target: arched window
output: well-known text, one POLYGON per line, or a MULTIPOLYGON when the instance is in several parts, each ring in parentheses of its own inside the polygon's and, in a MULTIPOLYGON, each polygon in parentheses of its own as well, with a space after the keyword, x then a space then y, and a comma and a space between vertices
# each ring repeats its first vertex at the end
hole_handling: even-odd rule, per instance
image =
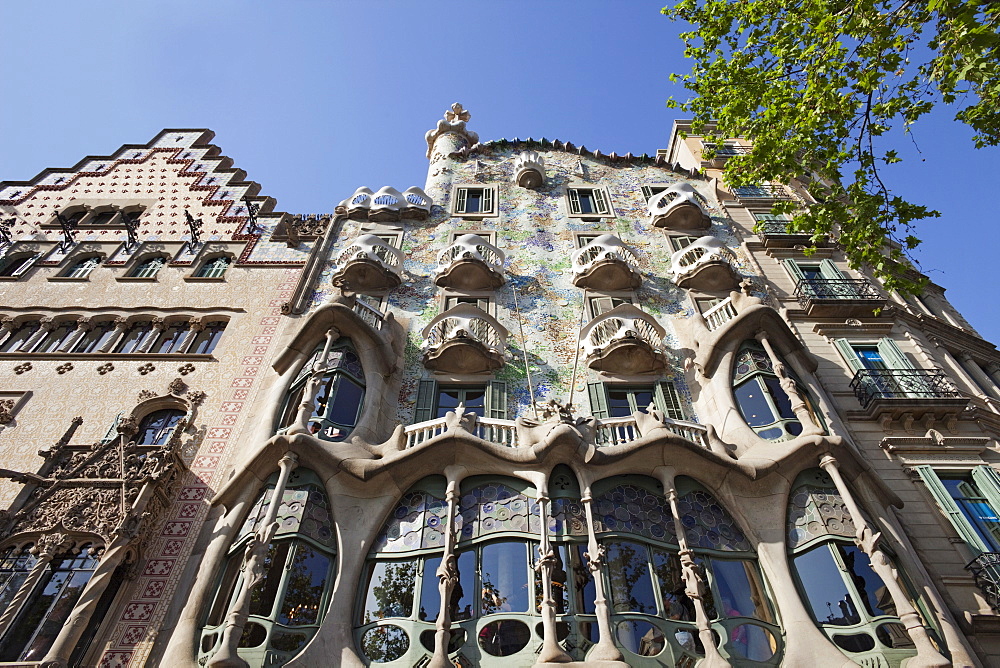
POLYGON ((787 523, 790 558, 804 600, 816 623, 848 657, 861 665, 877 665, 898 668, 903 660, 916 654, 915 646, 898 618, 890 595, 880 578, 871 568, 869 558, 854 542, 856 528, 847 508, 830 477, 820 469, 813 469, 799 474, 790 494, 787 523))
POLYGON ((98 564, 98 554, 94 545, 86 543, 77 550, 54 559, 9 627, 0 642, 0 662, 36 662, 41 660, 64 625, 98 564))
MULTIPOLYGON (((778 376, 775 372, 773 362, 763 347, 755 341, 746 341, 738 352, 734 365, 732 384, 737 405, 744 420, 762 439, 774 441, 790 440, 802 433, 803 427, 792 409, 792 401, 782 387, 778 376)), ((816 424, 823 425, 805 387, 796 380, 796 386, 816 424)), ((793 371, 785 364, 785 373, 793 377, 793 371)))
POLYGON ((140 423, 136 437, 136 445, 146 445, 161 446, 167 443, 175 428, 186 413, 177 409, 163 409, 151 413, 145 416, 140 423))
POLYGON ((135 267, 130 275, 136 278, 154 278, 165 264, 166 258, 159 256, 146 258, 135 267))
POLYGON ((36 347, 34 346, 32 352, 44 353, 57 351, 76 333, 78 325, 77 321, 63 321, 52 328, 36 347))
POLYGON ((113 320, 105 320, 94 323, 92 327, 84 336, 80 338, 74 346, 72 352, 77 353, 88 353, 98 351, 106 344, 115 330, 115 326, 113 320))
MULTIPOLYGON (((292 472, 277 514, 278 529, 269 547, 264 564, 264 579, 251 591, 249 617, 239 644, 238 654, 254 668, 280 666, 291 660, 315 634, 321 623, 334 577, 336 543, 327 497, 318 476, 307 469, 297 468, 292 472)), ((234 541, 220 578, 216 596, 208 615, 202 635, 199 658, 202 665, 217 649, 224 630, 226 615, 240 586, 244 552, 252 534, 261 528, 278 477, 275 473, 268 481, 234 541)))
POLYGON ((29 572, 37 560, 30 551, 34 544, 30 543, 21 547, 11 546, 0 554, 0 610, 6 610, 17 592, 26 579, 29 572))
POLYGON ((17 352, 21 351, 21 347, 38 331, 41 323, 37 320, 31 320, 22 323, 10 333, 0 346, 0 352, 17 352))
MULTIPOLYGON (((360 360, 349 341, 342 339, 330 350, 327 365, 309 422, 310 431, 322 440, 341 441, 348 437, 356 425, 362 409, 365 392, 365 379, 360 360)), ((324 348, 321 344, 306 362, 290 386, 281 415, 279 427, 287 427, 294 421, 314 365, 321 357, 324 348)))
POLYGON ((37 253, 22 254, 7 257, 0 261, 0 276, 7 277, 16 277, 22 275, 33 265, 35 260, 41 255, 37 253))
POLYGON ((75 278, 80 279, 87 278, 92 271, 100 264, 100 256, 90 256, 76 261, 76 262, 63 273, 63 277, 75 278))
POLYGON ((125 331, 121 339, 116 346, 114 352, 119 353, 132 353, 137 352, 144 340, 150 333, 152 329, 152 322, 148 320, 140 320, 132 323, 125 331))
POLYGON ((155 343, 154 343, 149 352, 156 353, 175 353, 180 352, 190 332, 190 323, 185 321, 171 323, 165 327, 155 343))
POLYGON ((231 258, 224 256, 220 256, 207 260, 197 271, 195 276, 201 278, 222 278, 232 262, 231 258))
POLYGON ((227 321, 212 321, 205 324, 202 330, 197 335, 193 343, 187 352, 191 354, 209 354, 213 352, 221 337, 227 325, 227 321))

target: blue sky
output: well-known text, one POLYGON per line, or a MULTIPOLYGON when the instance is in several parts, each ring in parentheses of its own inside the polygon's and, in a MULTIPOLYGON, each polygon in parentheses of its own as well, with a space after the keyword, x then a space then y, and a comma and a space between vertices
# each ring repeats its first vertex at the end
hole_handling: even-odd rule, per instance
MULTIPOLYGON (((287 212, 329 212, 360 185, 403 188, 424 183, 426 167, 424 135, 452 102, 459 101, 473 113, 470 125, 484 139, 531 136, 566 140, 608 153, 651 153, 666 146, 675 112, 664 107, 668 96, 685 97, 685 90, 668 82, 669 72, 688 72, 676 26, 658 14, 664 0, 447 2, 256 2, 179 0, 172 2, 0 2, 0 62, 4 62, 1 116, 0 180, 27 180, 45 168, 70 166, 87 154, 107 154, 123 144, 146 142, 162 128, 207 127, 217 132, 215 142, 287 212)), ((1000 150, 975 151, 968 140, 971 133, 943 109, 917 130, 918 155, 908 137, 892 137, 906 162, 887 173, 888 182, 902 195, 942 211, 942 218, 921 222, 917 235, 926 241, 917 256, 925 270, 987 340, 1000 341, 1000 311, 985 296, 994 279, 999 234, 987 196, 1000 185, 1000 150)))

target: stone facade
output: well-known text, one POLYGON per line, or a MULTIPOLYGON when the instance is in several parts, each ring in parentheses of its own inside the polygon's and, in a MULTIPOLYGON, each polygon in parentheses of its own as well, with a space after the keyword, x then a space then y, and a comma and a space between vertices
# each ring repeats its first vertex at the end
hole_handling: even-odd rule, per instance
POLYGON ((595 666, 986 666, 1000 660, 995 554, 1000 552, 999 355, 932 286, 920 298, 887 294, 871 277, 849 269, 834 241, 811 242, 768 214, 775 199, 810 200, 803 183, 730 190, 721 175, 726 156, 743 149, 737 140, 709 151, 678 122, 668 147, 654 156, 615 155, 546 139, 481 142, 456 103, 427 135, 429 166, 425 187, 358 189, 330 214, 284 214, 198 130, 166 130, 148 143, 0 187, 4 228, 0 354, 0 496, 7 511, 0 520, 0 665, 93 666, 472 666, 573 664, 595 666))

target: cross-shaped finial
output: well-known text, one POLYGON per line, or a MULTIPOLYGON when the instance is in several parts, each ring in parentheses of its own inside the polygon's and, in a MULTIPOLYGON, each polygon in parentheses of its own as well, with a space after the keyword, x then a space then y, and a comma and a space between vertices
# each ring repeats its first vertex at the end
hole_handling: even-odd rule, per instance
POLYGON ((455 102, 457 103, 452 104, 450 110, 445 112, 444 117, 446 120, 453 123, 459 121, 469 121, 471 115, 469 111, 463 108, 462 104, 455 102))

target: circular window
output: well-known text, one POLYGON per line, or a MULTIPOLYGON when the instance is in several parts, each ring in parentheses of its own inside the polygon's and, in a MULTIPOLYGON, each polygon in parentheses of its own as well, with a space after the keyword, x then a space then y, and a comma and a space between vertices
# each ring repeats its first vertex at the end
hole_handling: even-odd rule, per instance
POLYGON ((699 638, 697 629, 693 627, 681 627, 674 630, 674 639, 679 646, 686 651, 700 655, 704 655, 704 648, 699 638))
POLYGON ((623 621, 618 624, 616 634, 620 645, 634 654, 641 656, 655 656, 661 653, 665 646, 665 637, 660 629, 645 621, 623 621))
POLYGON ((507 656, 517 653, 527 645, 530 640, 531 632, 529 628, 525 623, 515 620, 497 620, 486 625, 480 630, 478 638, 481 648, 487 653, 494 656, 507 656))
POLYGON ((307 637, 303 634, 277 633, 273 637, 271 643, 271 647, 276 650, 283 652, 296 652, 306 644, 307 637))
POLYGON ((370 660, 377 663, 393 661, 404 655, 409 647, 409 637, 402 628, 392 625, 385 625, 368 629, 362 637, 362 647, 364 652, 370 660))
POLYGON ((215 645, 218 638, 218 633, 211 633, 206 635, 202 639, 201 649, 202 653, 206 653, 210 651, 215 645))
MULTIPOLYGON (((458 650, 466 642, 466 633, 464 629, 457 627, 453 627, 450 631, 450 636, 447 651, 450 654, 458 650)), ((433 653, 435 650, 435 630, 425 630, 420 635, 420 641, 424 648, 433 653)))
POLYGON ((856 634, 840 634, 832 636, 834 643, 840 648, 850 652, 866 652, 872 650, 875 646, 875 642, 873 638, 866 633, 860 633, 856 634))
POLYGON ((263 644, 267 637, 267 631, 262 625, 252 622, 248 622, 245 626, 237 647, 246 648, 257 647, 263 644))
MULTIPOLYGON (((556 622, 556 630, 557 640, 561 642, 568 637, 570 630, 569 624, 565 622, 556 622)), ((534 629, 539 638, 544 638, 544 624, 540 621, 534 629)))
POLYGON ((777 647, 777 643, 771 633, 763 627, 751 624, 742 624, 733 628, 730 632, 730 638, 728 645, 731 654, 736 657, 749 659, 755 661, 766 661, 773 657, 777 647))
POLYGON ((881 643, 891 648, 902 649, 910 649, 914 648, 914 643, 908 634, 904 625, 897 622, 891 622, 880 625, 876 630, 876 635, 881 643))

